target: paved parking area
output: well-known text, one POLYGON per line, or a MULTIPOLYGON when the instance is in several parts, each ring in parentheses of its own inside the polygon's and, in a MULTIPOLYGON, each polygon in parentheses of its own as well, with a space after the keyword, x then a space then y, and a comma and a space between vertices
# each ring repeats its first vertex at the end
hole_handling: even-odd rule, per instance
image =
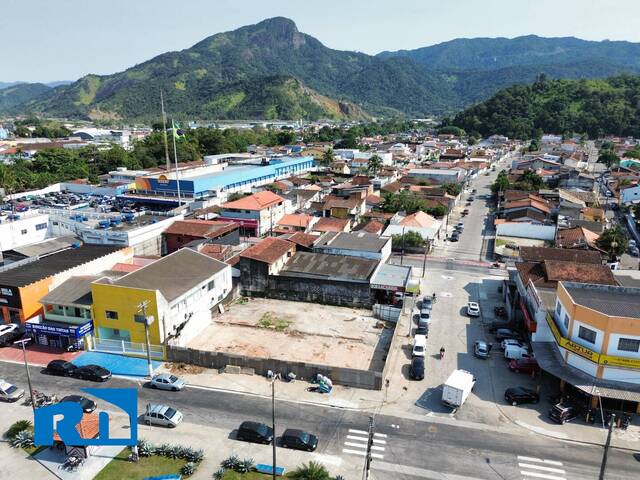
MULTIPOLYGON (((79 366, 94 364, 99 365, 111 371, 113 375, 132 376, 139 376, 143 377, 148 375, 148 364, 146 358, 126 357, 128 356, 99 352, 84 352, 72 361, 79 366)), ((152 365, 154 370, 160 366, 162 362, 152 361, 152 365)))
MULTIPOLYGON (((58 359, 63 359, 68 361, 72 361, 82 353, 80 352, 63 352, 58 349, 53 349, 36 345, 32 345, 26 347, 26 353, 28 364, 36 366, 46 366, 51 360, 58 359)), ((24 360, 22 348, 13 346, 0 348, 0 361, 6 361, 18 363, 23 363, 24 360)))
POLYGON ((370 310, 356 309, 299 302, 292 302, 268 299, 249 299, 243 302, 237 302, 232 305, 187 346, 197 349, 226 352, 261 358, 272 358, 284 360, 305 362, 359 369, 382 368, 392 333, 392 328, 384 328, 378 320, 372 317, 370 310))

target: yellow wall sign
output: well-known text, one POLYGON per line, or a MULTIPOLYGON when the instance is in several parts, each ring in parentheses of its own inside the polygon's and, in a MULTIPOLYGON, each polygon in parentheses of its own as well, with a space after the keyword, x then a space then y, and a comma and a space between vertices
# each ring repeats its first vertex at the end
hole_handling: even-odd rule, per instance
POLYGON ((593 362, 604 366, 640 369, 640 359, 634 359, 623 357, 602 355, 588 348, 578 344, 565 337, 563 337, 551 315, 548 312, 546 318, 553 335, 558 345, 576 354, 593 362))

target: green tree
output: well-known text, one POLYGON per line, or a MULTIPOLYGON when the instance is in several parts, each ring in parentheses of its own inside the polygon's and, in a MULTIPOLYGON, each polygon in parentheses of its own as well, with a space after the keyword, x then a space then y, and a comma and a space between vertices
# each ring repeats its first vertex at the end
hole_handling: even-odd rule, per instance
POLYGON ((613 150, 605 150, 601 151, 597 161, 604 164, 609 168, 614 165, 617 165, 620 161, 619 157, 615 153, 613 150))
POLYGON ((436 205, 438 206, 431 207, 426 210, 427 211, 425 212, 434 217, 441 218, 445 216, 447 214, 448 210, 444 205, 436 205))
POLYGON ((17 181, 16 177, 13 170, 9 165, 0 162, 0 189, 2 189, 4 193, 4 196, 8 196, 16 191, 17 181))
POLYGON ((381 157, 375 154, 370 157, 367 166, 367 173, 375 177, 380 170, 382 169, 383 165, 381 157))
POLYGON ((628 239, 619 224, 615 226, 605 230, 600 236, 597 241, 597 246, 607 252, 610 261, 614 261, 623 253, 625 252, 628 246, 628 239))
POLYGON ((395 248, 401 248, 403 245, 403 236, 404 238, 404 246, 418 248, 424 246, 426 242, 424 238, 417 232, 413 231, 407 231, 403 234, 392 235, 392 246, 395 248))
POLYGON ((330 480, 330 475, 326 468, 321 464, 317 462, 311 461, 307 464, 304 464, 296 469, 290 474, 293 479, 298 480, 330 480))
POLYGON ((634 148, 625 152, 623 156, 626 158, 629 158, 640 159, 640 146, 635 146, 634 148))
POLYGON ((516 188, 523 190, 532 190, 530 191, 538 190, 542 187, 544 182, 541 176, 537 174, 532 170, 526 170, 516 184, 516 188))
POLYGON ((333 163, 335 156, 332 148, 329 148, 323 153, 322 158, 322 163, 326 165, 329 165, 333 163))
POLYGON ((510 183, 508 179, 508 174, 504 171, 500 171, 491 187, 492 192, 495 194, 506 191, 510 188, 510 183))
POLYGON ((462 189, 462 185, 458 183, 455 183, 450 182, 442 184, 442 188, 450 195, 454 196, 458 196, 461 193, 462 189))
POLYGON ((466 134, 465 130, 459 127, 451 125, 447 125, 449 126, 444 126, 438 129, 438 133, 440 134, 447 135, 454 135, 460 137, 465 135, 466 134))

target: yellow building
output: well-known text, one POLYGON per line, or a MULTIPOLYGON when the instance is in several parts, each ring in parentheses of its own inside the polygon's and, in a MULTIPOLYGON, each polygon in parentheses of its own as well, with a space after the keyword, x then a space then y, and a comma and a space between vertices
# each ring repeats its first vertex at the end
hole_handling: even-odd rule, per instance
POLYGON ((640 412, 640 342, 640 288, 636 288, 568 282, 558 282, 555 311, 548 313, 546 325, 540 324, 533 344, 536 357, 542 368, 560 378, 564 383, 572 385, 590 397, 592 407, 596 406, 600 398, 607 399, 611 409, 622 409, 640 412))
MULTIPOLYGON (((151 345, 159 346, 168 344, 185 345, 210 323, 211 312, 231 292, 231 266, 188 248, 184 248, 118 279, 102 278, 92 284, 94 337, 95 350, 144 352, 145 332, 144 323, 139 322, 144 316, 153 318, 153 322, 149 327, 149 340, 151 345)), ((161 352, 162 348, 156 348, 155 352, 161 352)))

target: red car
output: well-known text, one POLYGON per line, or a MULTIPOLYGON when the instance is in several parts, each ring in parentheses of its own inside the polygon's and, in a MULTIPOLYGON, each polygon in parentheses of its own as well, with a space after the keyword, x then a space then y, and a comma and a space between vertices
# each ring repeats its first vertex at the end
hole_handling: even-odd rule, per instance
POLYGON ((463 216, 467 216, 465 215, 469 214, 469 209, 464 209, 462 213, 463 216))
POLYGON ((517 360, 516 359, 512 359, 509 364, 509 369, 516 373, 538 373, 540 370, 539 366, 537 362, 534 358, 522 358, 517 360))

